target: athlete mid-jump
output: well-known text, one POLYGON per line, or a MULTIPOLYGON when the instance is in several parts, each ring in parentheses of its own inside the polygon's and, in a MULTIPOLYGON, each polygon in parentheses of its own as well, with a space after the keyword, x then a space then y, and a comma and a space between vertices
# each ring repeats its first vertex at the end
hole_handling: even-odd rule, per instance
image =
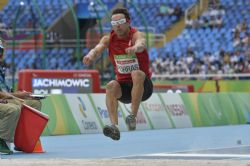
POLYGON ((118 101, 125 103, 131 103, 131 114, 126 117, 126 123, 129 130, 136 130, 136 118, 139 107, 141 101, 145 101, 151 96, 153 89, 151 78, 151 73, 149 69, 149 58, 148 53, 146 49, 146 41, 144 33, 141 32, 134 28, 130 27, 130 16, 128 10, 125 8, 117 8, 112 11, 111 20, 112 30, 110 34, 102 37, 102 38, 95 48, 90 51, 83 59, 83 63, 87 65, 94 61, 97 57, 101 55, 104 49, 108 49, 109 53, 109 57, 114 67, 116 76, 116 80, 110 81, 106 86, 106 104, 109 114, 111 125, 106 125, 103 129, 104 135, 116 140, 120 140, 120 133, 118 127, 118 101))

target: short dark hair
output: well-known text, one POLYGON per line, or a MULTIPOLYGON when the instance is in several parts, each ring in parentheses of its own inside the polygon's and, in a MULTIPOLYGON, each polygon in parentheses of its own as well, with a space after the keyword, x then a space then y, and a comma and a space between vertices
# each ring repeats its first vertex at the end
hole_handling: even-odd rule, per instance
POLYGON ((112 12, 111 16, 113 16, 115 14, 124 14, 125 18, 129 20, 130 20, 130 15, 128 11, 128 9, 124 8, 115 8, 112 12))

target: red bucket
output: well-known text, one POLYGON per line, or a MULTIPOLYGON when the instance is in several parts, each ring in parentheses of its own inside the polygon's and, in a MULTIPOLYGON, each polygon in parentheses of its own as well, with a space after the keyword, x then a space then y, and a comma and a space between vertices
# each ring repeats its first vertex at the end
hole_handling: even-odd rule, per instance
POLYGON ((15 146, 19 148, 24 152, 28 153, 32 153, 36 145, 36 144, 40 137, 49 119, 48 115, 45 114, 27 105, 23 104, 20 117, 17 125, 15 133, 14 142, 15 146))

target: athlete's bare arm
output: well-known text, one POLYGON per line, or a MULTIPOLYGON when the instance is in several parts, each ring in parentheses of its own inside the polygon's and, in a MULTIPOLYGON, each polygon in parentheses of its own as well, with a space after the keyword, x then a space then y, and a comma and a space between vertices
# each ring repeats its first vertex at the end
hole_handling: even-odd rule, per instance
POLYGON ((101 55, 101 54, 104 50, 104 49, 108 48, 109 44, 109 37, 110 39, 109 35, 104 35, 106 36, 103 36, 99 43, 94 47, 96 48, 91 49, 89 53, 85 56, 83 58, 83 60, 82 60, 85 65, 88 65, 94 61, 97 57, 101 55))
POLYGON ((126 53, 131 54, 133 54, 143 52, 146 47, 146 41, 145 34, 141 32, 137 31, 138 32, 134 33, 132 41, 133 44, 134 42, 134 45, 133 46, 126 49, 126 53))

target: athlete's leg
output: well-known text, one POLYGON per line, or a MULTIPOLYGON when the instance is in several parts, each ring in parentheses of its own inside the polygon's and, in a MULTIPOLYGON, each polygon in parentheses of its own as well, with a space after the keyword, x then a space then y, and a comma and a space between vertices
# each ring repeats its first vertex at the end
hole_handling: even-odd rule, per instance
POLYGON ((121 90, 120 84, 116 81, 113 80, 108 83, 106 87, 106 105, 109 113, 109 117, 111 122, 111 125, 105 125, 103 129, 103 131, 104 135, 113 139, 114 140, 119 140, 120 138, 120 132, 118 128, 118 98, 120 98, 122 93, 121 90))
POLYGON ((117 81, 113 80, 109 82, 106 87, 106 105, 108 110, 111 123, 112 124, 118 125, 118 98, 120 98, 122 94, 120 85, 117 81))
POLYGON ((145 73, 139 70, 138 70, 131 72, 132 82, 133 80, 133 85, 131 94, 132 98, 131 103, 131 113, 136 116, 139 108, 140 102, 141 102, 144 90, 144 82, 146 75, 145 77, 145 73))

